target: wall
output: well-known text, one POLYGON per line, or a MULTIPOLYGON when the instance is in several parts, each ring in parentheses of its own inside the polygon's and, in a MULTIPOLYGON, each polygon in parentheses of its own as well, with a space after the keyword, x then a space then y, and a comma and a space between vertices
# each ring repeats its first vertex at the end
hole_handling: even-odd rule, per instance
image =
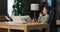
POLYGON ((57 0, 57 4, 56 8, 57 6, 57 10, 56 17, 57 15, 57 20, 60 20, 60 0, 57 0))
POLYGON ((42 9, 43 3, 42 5, 40 0, 24 0, 24 11, 25 15, 30 15, 30 16, 32 19, 34 15, 34 11, 31 11, 30 8, 30 4, 33 3, 39 3, 40 7, 39 6, 40 10, 38 11, 36 12, 36 16, 38 19, 39 13, 39 12, 43 10, 42 9))

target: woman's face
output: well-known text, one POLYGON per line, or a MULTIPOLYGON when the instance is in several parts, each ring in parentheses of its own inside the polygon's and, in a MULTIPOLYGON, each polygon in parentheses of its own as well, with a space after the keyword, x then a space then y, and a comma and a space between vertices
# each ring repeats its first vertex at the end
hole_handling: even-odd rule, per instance
POLYGON ((43 13, 43 14, 47 14, 47 10, 44 6, 43 13))

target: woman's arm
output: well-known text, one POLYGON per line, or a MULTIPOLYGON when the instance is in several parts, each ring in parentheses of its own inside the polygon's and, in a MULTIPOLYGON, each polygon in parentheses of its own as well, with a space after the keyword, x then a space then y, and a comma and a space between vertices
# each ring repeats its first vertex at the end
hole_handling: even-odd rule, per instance
POLYGON ((46 16, 42 19, 41 23, 47 23, 49 20, 49 15, 46 16))
POLYGON ((43 18, 42 17, 44 16, 40 16, 38 19, 39 24, 41 22, 43 18))
POLYGON ((38 17, 38 24, 40 22, 40 18, 42 17, 38 17))

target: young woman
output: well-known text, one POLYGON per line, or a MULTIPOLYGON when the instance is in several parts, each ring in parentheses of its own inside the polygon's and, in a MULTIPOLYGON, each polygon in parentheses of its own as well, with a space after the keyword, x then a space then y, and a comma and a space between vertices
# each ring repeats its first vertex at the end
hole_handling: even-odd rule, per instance
MULTIPOLYGON (((47 23, 49 20, 48 8, 45 6, 43 10, 43 15, 41 16, 39 16, 38 21, 40 23, 47 23)), ((39 15, 41 15, 40 13, 39 15)))
MULTIPOLYGON (((49 13, 48 15, 49 8, 46 7, 46 5, 43 9, 43 10, 39 15, 38 22, 43 24, 48 22, 49 20, 49 13), (43 12, 43 13, 42 14, 42 12, 43 12)), ((39 28, 39 30, 40 32, 44 32, 46 31, 42 30, 42 28, 39 28)))

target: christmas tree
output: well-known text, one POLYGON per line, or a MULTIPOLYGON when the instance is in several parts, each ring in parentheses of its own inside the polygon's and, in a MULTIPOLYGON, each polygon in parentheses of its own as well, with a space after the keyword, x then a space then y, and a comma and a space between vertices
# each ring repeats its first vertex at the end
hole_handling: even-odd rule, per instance
POLYGON ((24 15, 24 0, 14 0, 13 10, 12 14, 15 16, 24 15))

